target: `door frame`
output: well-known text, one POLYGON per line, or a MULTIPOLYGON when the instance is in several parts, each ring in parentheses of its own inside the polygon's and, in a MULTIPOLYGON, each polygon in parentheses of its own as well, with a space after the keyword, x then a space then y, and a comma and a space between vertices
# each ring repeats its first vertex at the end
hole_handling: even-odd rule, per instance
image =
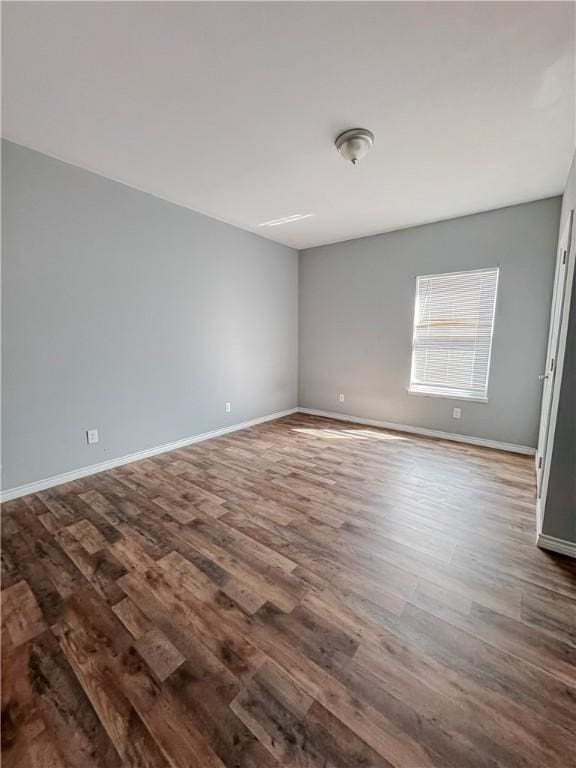
MULTIPOLYGON (((564 289, 565 293, 560 322, 557 356, 555 362, 554 378, 552 391, 549 423, 546 444, 550 446, 545 452, 540 489, 536 504, 537 530, 537 539, 542 532, 543 515, 545 509, 548 487, 561 388, 570 312, 576 257, 576 243, 574 215, 574 208, 568 212, 566 224, 560 235, 558 253, 560 258, 565 235, 567 239, 566 251, 567 257, 564 289)), ((538 472, 538 464, 541 446, 538 444, 536 456, 536 472, 538 472)), ((551 312, 551 324, 553 319, 552 315, 554 302, 557 297, 553 297, 551 312)), ((552 329, 550 326, 548 344, 552 336, 552 329)), ((558 257, 556 270, 560 268, 558 257)), ((548 362, 548 346, 545 357, 548 362)))
POLYGON ((560 335, 562 320, 562 312, 566 298, 568 282, 568 255, 570 248, 570 243, 572 224, 572 211, 559 237, 549 324, 549 329, 544 369, 539 378, 543 381, 536 457, 537 491, 537 497, 541 498, 544 469, 544 462, 549 460, 549 453, 552 443, 550 439, 550 424, 552 412, 552 399, 558 370, 557 363, 560 344, 560 335))

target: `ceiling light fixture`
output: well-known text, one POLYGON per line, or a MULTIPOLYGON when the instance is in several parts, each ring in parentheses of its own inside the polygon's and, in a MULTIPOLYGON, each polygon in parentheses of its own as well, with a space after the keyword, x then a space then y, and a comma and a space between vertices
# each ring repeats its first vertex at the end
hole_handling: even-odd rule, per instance
POLYGON ((374 142, 374 135, 368 130, 360 128, 350 129, 340 134, 335 141, 335 145, 338 151, 343 157, 354 165, 361 159, 367 155, 371 148, 374 142))
POLYGON ((278 225, 290 223, 311 217, 314 214, 309 213, 307 214, 295 214, 285 217, 261 223, 257 226, 278 226, 278 225))

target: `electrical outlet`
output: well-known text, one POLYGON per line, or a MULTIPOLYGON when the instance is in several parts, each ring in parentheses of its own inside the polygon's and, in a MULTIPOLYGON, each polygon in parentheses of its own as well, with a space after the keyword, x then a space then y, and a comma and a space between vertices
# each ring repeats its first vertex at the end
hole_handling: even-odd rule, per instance
POLYGON ((453 409, 453 418, 458 419, 462 418, 461 417, 461 408, 456 407, 454 408, 453 409))
POLYGON ((340 393, 339 396, 339 402, 344 402, 345 400, 345 395, 342 393, 340 393))
POLYGON ((90 444, 94 444, 99 442, 99 438, 98 431, 97 429, 86 430, 86 435, 87 443, 90 444))
POLYGON ((231 411, 231 403, 226 401, 225 408, 226 413, 230 413, 231 411))

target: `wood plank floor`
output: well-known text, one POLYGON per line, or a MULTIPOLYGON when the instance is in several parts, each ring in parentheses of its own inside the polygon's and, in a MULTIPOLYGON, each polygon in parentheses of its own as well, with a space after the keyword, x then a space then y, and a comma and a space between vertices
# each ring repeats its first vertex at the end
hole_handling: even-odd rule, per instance
POLYGON ((437 768, 565 768, 576 765, 576 570, 574 561, 544 553, 534 546, 534 475, 532 458, 296 415, 51 489, 4 505, 2 573, 3 707, 2 743, 4 768, 36 766, 167 768, 265 768, 273 766, 437 768))

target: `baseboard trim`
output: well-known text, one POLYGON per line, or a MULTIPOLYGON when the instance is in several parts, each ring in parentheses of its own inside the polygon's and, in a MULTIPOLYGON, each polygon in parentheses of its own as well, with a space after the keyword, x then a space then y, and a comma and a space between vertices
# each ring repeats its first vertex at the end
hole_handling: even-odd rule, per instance
POLYGON ((417 427, 364 418, 314 409, 300 407, 296 410, 302 413, 371 426, 402 432, 469 444, 503 451, 535 456, 535 448, 514 444, 510 444, 496 441, 417 427))
POLYGON ((294 408, 256 418, 208 432, 203 433, 110 460, 78 469, 24 485, 8 489, 0 494, 0 501, 4 502, 34 493, 127 464, 131 463, 193 444, 280 418, 296 413, 299 409, 294 408))
POLYGON ((537 540, 538 547, 571 557, 576 559, 576 543, 539 533, 537 540))
MULTIPOLYGON (((0 493, 0 501, 4 502, 66 483, 124 465, 196 443, 290 415, 297 412, 397 431, 492 448, 498 450, 530 455, 535 455, 535 449, 530 447, 504 443, 467 436, 353 416, 349 415, 307 408, 292 408, 179 440, 82 468, 9 489, 0 493)), ((538 539, 539 547, 541 538, 555 542, 559 542, 558 546, 576 546, 564 541, 540 535, 538 539)), ((544 549, 555 549, 552 545, 543 545, 544 549)), ((566 550, 553 550, 568 554, 566 550)))

